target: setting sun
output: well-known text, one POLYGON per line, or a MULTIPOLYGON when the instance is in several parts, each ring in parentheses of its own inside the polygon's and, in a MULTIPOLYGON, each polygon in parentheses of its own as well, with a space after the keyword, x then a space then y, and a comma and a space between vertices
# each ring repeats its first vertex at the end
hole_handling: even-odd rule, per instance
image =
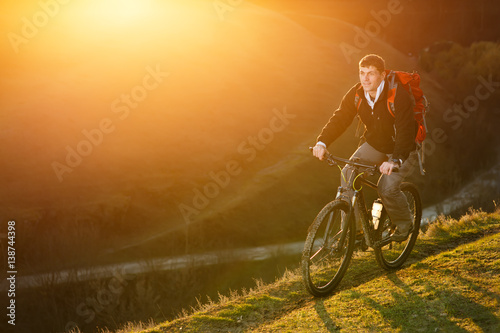
MULTIPOLYGON (((136 24, 148 24, 159 23, 154 20, 161 18, 163 24, 189 22, 193 17, 193 13, 192 9, 196 7, 194 4, 180 1, 174 1, 162 2, 155 0, 92 0, 79 3, 73 3, 67 7, 72 13, 73 18, 79 17, 79 19, 87 23, 91 22, 94 25, 113 27, 113 26, 124 27, 136 24)), ((78 22, 73 23, 78 24, 78 22)))
POLYGON ((151 0, 105 0, 103 1, 96 0, 84 2, 78 7, 82 6, 78 10, 82 16, 90 16, 97 22, 105 22, 110 25, 119 24, 117 25, 125 24, 129 24, 146 18, 152 14, 154 9, 151 0))

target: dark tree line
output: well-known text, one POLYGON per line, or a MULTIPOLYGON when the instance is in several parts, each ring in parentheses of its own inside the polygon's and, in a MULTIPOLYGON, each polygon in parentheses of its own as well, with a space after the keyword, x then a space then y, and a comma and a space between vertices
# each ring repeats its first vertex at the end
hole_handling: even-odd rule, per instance
POLYGON ((401 9, 400 13, 391 16, 389 23, 378 37, 383 39, 401 51, 407 53, 418 54, 420 50, 435 42, 452 41, 467 46, 476 41, 492 41, 496 42, 500 40, 500 24, 498 24, 498 17, 500 13, 500 1, 496 0, 328 0, 249 0, 257 5, 286 13, 293 12, 333 17, 363 27, 373 19, 373 12, 378 12, 393 8, 401 9))
POLYGON ((468 0, 408 0, 400 2, 406 8, 400 15, 394 18, 394 26, 389 29, 386 37, 388 42, 404 52, 418 53, 423 48, 437 41, 454 41, 466 47, 476 41, 491 41, 498 42, 500 38, 500 26, 497 20, 500 13, 500 2, 492 0, 480 0, 476 1, 468 0))

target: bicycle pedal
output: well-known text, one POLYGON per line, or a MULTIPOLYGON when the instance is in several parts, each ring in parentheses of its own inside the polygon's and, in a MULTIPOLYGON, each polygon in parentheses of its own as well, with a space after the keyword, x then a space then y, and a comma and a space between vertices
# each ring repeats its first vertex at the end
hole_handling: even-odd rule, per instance
POLYGON ((375 242, 374 247, 380 248, 385 246, 393 242, 390 236, 386 236, 388 237, 385 237, 380 240, 375 242))

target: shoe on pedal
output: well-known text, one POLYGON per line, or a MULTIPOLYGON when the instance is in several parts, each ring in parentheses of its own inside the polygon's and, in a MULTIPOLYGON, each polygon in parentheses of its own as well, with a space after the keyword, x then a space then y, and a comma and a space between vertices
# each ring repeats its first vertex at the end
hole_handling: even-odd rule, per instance
POLYGON ((398 226, 395 231, 390 237, 391 241, 400 242, 406 241, 410 235, 413 231, 413 225, 411 225, 407 232, 401 232, 398 226))

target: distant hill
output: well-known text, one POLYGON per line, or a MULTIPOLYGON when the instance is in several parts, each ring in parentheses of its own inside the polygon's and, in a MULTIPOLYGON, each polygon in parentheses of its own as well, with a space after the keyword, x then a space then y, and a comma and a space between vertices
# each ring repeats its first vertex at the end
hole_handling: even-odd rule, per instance
MULTIPOLYGON (((209 0, 190 3, 167 3, 147 15, 147 20, 129 22, 102 20, 84 10, 83 4, 68 5, 14 55, 12 45, 2 44, 7 55, 3 74, 0 79, 2 160, 1 168, 0 216, 24 223, 26 249, 36 252, 49 240, 54 248, 92 243, 95 252, 139 244, 163 234, 161 252, 184 251, 185 238, 193 238, 189 246, 204 248, 240 242, 255 244, 283 241, 299 237, 309 221, 334 191, 337 175, 310 157, 307 150, 345 93, 357 80, 357 60, 365 54, 375 52, 384 56, 390 69, 414 70, 416 62, 375 36, 360 46, 356 27, 335 18, 290 13, 286 15, 246 2, 227 10, 217 9, 209 0)), ((423 85, 437 113, 446 107, 446 94, 430 79, 424 76, 423 85)), ((346 157, 358 144, 351 131, 331 148, 346 157)), ((14 20, 4 22, 5 29, 19 33, 23 28, 14 20)), ((40 8, 29 6, 31 14, 40 8)))
POLYGON ((379 37, 403 53, 418 55, 421 50, 438 41, 453 41, 465 46, 477 41, 488 41, 497 42, 500 34, 497 22, 497 17, 500 12, 500 3, 493 1, 486 1, 476 2, 465 0, 422 0, 418 1, 406 0, 395 1, 387 0, 318 0, 312 1, 290 0, 250 0, 251 2, 270 9, 286 13, 293 12, 300 12, 318 16, 337 17, 348 23, 364 28, 368 27, 376 31, 375 27, 369 23, 374 19, 386 27, 379 37))

